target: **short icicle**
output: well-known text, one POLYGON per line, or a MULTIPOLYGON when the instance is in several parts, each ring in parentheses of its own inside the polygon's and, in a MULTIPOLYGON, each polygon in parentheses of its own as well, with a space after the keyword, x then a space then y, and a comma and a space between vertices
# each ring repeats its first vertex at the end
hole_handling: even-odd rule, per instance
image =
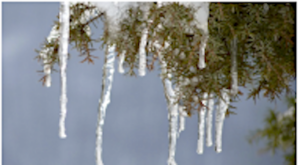
POLYGON ((183 130, 184 132, 185 126, 185 118, 187 115, 186 111, 184 111, 183 106, 179 106, 178 104, 179 118, 179 123, 178 138, 180 134, 183 130))
POLYGON ((213 94, 211 94, 209 95, 208 104, 208 108, 206 118, 206 146, 208 147, 212 146, 213 142, 212 141, 212 127, 213 113, 213 109, 214 103, 213 94))
POLYGON ((230 102, 229 91, 227 89, 223 89, 221 92, 221 94, 223 99, 219 98, 218 107, 217 105, 216 112, 216 117, 215 122, 216 132, 215 149, 217 153, 220 153, 222 150, 222 135, 223 123, 225 118, 225 114, 230 102))
MULTIPOLYGON (((53 48, 47 48, 45 47, 41 50, 40 55, 43 59, 44 68, 45 80, 45 86, 47 87, 51 87, 51 65, 48 63, 50 62, 47 55, 49 52, 53 52, 53 48)), ((57 29, 57 25, 56 25, 54 26, 53 26, 48 37, 47 38, 47 42, 49 43, 53 42, 59 38, 60 33, 57 29)))
POLYGON ((69 3, 70 2, 66 1, 65 2, 61 2, 60 15, 60 42, 59 53, 60 63, 61 83, 61 95, 60 99, 61 105, 61 113, 59 125, 60 127, 59 134, 60 138, 66 138, 65 127, 65 121, 67 110, 67 97, 66 93, 67 91, 67 87, 66 80, 67 82, 66 74, 67 62, 68 54, 69 26, 69 16, 70 18, 69 9, 69 3))
POLYGON ((123 66, 124 61, 125 59, 125 55, 126 51, 122 51, 122 53, 120 55, 119 60, 119 64, 118 69, 119 73, 123 74, 125 72, 123 66))
POLYGON ((202 69, 206 67, 205 60, 205 53, 206 43, 208 39, 209 35, 208 37, 208 34, 204 34, 202 37, 200 46, 199 55, 199 59, 198 66, 201 70, 202 69))
POLYGON ((202 101, 203 105, 203 108, 202 106, 199 112, 198 110, 198 139, 197 152, 198 154, 202 154, 203 152, 204 137, 205 121, 205 115, 207 110, 206 105, 207 107, 207 94, 206 91, 203 95, 203 99, 202 101))
POLYGON ((106 110, 107 107, 110 102, 110 95, 112 86, 114 71, 115 49, 115 45, 113 46, 108 46, 106 47, 105 58, 105 63, 103 67, 102 80, 102 86, 101 97, 99 101, 98 118, 97 128, 96 135, 96 164, 99 165, 103 165, 102 156, 102 154, 103 128, 105 118, 106 110))

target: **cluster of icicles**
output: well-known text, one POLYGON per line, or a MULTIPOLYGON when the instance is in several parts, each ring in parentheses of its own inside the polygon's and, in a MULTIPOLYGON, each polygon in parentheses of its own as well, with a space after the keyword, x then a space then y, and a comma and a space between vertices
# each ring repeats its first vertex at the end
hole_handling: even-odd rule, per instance
MULTIPOLYGON (((53 38, 59 38, 60 42, 59 52, 61 77, 61 112, 59 136, 66 139, 65 126, 65 120, 67 111, 66 106, 67 101, 66 90, 66 72, 68 48, 69 28, 69 19, 71 12, 69 7, 73 4, 66 1, 61 3, 60 14, 60 28, 59 33, 54 26, 48 38, 49 43, 53 38)), ((105 63, 103 67, 102 88, 101 97, 99 101, 98 124, 96 134, 96 161, 97 165, 103 165, 102 158, 102 141, 103 127, 106 109, 110 101, 110 94, 112 86, 114 70, 115 52, 115 46, 107 46, 105 54, 105 63)), ((168 105, 169 133, 169 152, 168 165, 176 165, 175 158, 176 142, 180 132, 184 130, 184 120, 187 115, 182 106, 175 104, 176 100, 176 90, 179 90, 179 87, 172 88, 172 83, 168 78, 161 76, 168 105), (179 115, 179 130, 177 127, 179 115)), ((215 146, 216 152, 221 152, 222 148, 222 128, 226 110, 230 102, 230 93, 237 93, 236 51, 236 39, 232 41, 233 52, 231 73, 232 71, 232 90, 224 89, 221 92, 223 99, 219 99, 217 103, 215 124, 216 130, 215 146)), ((80 21, 82 23, 86 22, 98 12, 105 12, 108 20, 113 20, 108 24, 110 33, 118 30, 118 23, 123 17, 122 12, 128 8, 139 5, 144 9, 147 17, 149 8, 146 3, 129 2, 125 3, 102 2, 93 4, 97 7, 94 13, 87 12, 80 21)), ((203 101, 204 105, 198 113, 198 127, 199 125, 197 153, 203 154, 205 120, 206 122, 206 146, 212 146, 212 121, 214 101, 213 94, 203 93, 203 101)), ((195 16, 199 28, 202 28, 205 33, 200 44, 199 61, 198 65, 200 69, 205 67, 204 55, 208 34, 207 21, 209 9, 209 3, 203 2, 196 2, 191 6, 198 7, 195 16)), ((149 29, 145 28, 142 33, 139 50, 139 75, 143 77, 146 73, 146 58, 145 49, 147 41, 147 35, 149 29)), ((46 86, 51 87, 51 69, 48 63, 46 52, 50 49, 44 49, 41 55, 44 59, 44 72, 46 76, 46 86)), ((162 75, 167 74, 167 64, 163 59, 161 53, 158 51, 159 60, 162 67, 162 75)), ((124 74, 123 64, 126 53, 125 51, 120 54, 118 71, 124 74)), ((154 41, 154 46, 160 51, 161 45, 154 41)), ((188 6, 192 3, 183 2, 179 2, 188 6)), ((158 7, 164 4, 158 2, 158 7)), ((171 77, 170 73, 166 76, 171 77)), ((169 45, 166 42, 165 46, 169 45)))

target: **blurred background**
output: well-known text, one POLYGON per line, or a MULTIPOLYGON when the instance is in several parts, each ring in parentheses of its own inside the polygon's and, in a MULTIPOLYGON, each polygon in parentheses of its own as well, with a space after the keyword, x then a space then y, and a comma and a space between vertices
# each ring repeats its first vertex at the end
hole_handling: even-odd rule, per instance
MULTIPOLYGON (((2 85, 3 94, 2 121, 2 151, 3 165, 87 165, 95 164, 95 144, 98 102, 100 97, 101 89, 102 68, 104 57, 104 51, 99 49, 100 44, 94 47, 99 50, 91 53, 99 57, 94 64, 80 63, 83 58, 78 57, 79 53, 75 51, 70 51, 71 57, 68 62, 67 73, 67 93, 68 97, 66 125, 67 139, 60 139, 58 135, 58 124, 60 115, 60 76, 58 72, 52 73, 52 84, 50 88, 43 87, 39 80, 43 74, 35 71, 42 70, 42 65, 33 58, 38 54, 33 50, 39 48, 49 34, 59 11, 59 3, 24 3, 2 2, 2 85)), ((158 67, 144 77, 128 77, 117 72, 117 62, 111 96, 111 102, 108 106, 104 128, 103 155, 104 165, 166 165, 168 156, 168 130, 167 107, 158 67)), ((239 102, 231 104, 237 107, 236 111, 237 115, 232 115, 225 120, 223 131, 223 151, 217 154, 212 147, 205 147, 202 155, 196 154, 198 132, 196 115, 186 119, 186 128, 181 134, 177 142, 176 159, 178 165, 212 164, 217 165, 264 165, 268 164, 280 165, 284 163, 283 153, 279 151, 273 156, 269 153, 260 155, 258 151, 265 146, 264 141, 251 145, 247 141, 247 136, 253 131, 264 126, 264 119, 268 109, 272 108, 282 112, 288 109, 284 101, 285 97, 282 94, 282 101, 278 100, 272 103, 262 97, 254 104, 254 100, 246 100, 247 94, 246 90, 242 89, 244 95, 239 102)), ((102 34, 102 22, 97 29, 92 26, 93 32, 96 37, 102 34)))

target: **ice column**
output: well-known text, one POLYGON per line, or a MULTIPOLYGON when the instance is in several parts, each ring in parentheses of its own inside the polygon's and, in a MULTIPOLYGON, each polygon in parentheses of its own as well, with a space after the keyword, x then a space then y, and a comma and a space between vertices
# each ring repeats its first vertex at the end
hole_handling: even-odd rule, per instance
POLYGON ((60 127, 59 136, 62 138, 66 138, 65 127, 65 121, 67 110, 66 106, 67 102, 67 94, 66 96, 67 88, 66 83, 67 79, 66 76, 66 72, 68 53, 68 49, 69 29, 69 16, 70 18, 69 9, 69 3, 70 2, 66 1, 65 2, 61 2, 60 15, 60 42, 59 53, 60 63, 61 83, 61 95, 60 99, 61 105, 61 113, 60 124, 59 122, 60 127))
POLYGON ((200 111, 198 111, 198 141, 197 152, 198 154, 202 154, 203 152, 204 134, 205 122, 205 116, 207 108, 206 109, 207 103, 207 95, 209 94, 205 93, 203 94, 203 98, 202 102, 204 106, 201 107, 200 111))
POLYGON ((222 151, 222 132, 223 124, 225 117, 225 113, 227 109, 230 102, 229 91, 227 89, 223 89, 221 92, 222 98, 219 98, 219 100, 218 105, 216 109, 216 117, 215 122, 216 132, 215 149, 218 153, 222 151))
POLYGON ((100 98, 99 102, 98 117, 98 121, 96 135, 96 161, 97 165, 103 165, 103 162, 101 157, 102 153, 102 143, 103 139, 102 138, 104 121, 105 119, 106 108, 110 102, 110 94, 112 86, 114 70, 114 65, 115 55, 114 51, 115 49, 115 45, 113 46, 107 46, 105 54, 105 63, 103 67, 102 86, 101 98, 100 98))

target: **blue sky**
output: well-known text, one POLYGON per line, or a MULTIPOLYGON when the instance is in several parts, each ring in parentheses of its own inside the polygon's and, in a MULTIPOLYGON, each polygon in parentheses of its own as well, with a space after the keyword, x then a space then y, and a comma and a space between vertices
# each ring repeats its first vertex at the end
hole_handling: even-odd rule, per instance
MULTIPOLYGON (((42 65, 33 59, 37 55, 33 49, 39 49, 41 44, 48 35, 59 11, 59 3, 7 3, 2 3, 2 79, 3 105, 2 109, 3 125, 3 148, 2 153, 3 165, 89 165, 95 164, 95 144, 98 102, 100 97, 101 89, 102 66, 104 58, 103 50, 94 51, 93 55, 97 55, 100 59, 95 61, 95 65, 81 64, 82 59, 77 51, 71 51, 71 58, 68 63, 67 74, 67 91, 68 99, 66 125, 67 138, 62 140, 58 136, 58 125, 60 109, 59 101, 60 93, 60 77, 58 73, 52 74, 52 86, 48 88, 44 87, 38 81, 42 76, 35 71, 42 69, 42 65)), ((112 87, 111 102, 107 109, 106 118, 104 127, 103 158, 105 165, 159 165, 167 164, 168 150, 168 124, 166 102, 164 97, 163 88, 158 69, 152 72, 147 72, 146 77, 128 77, 117 72, 117 64, 112 87)), ((178 165, 194 165, 198 164, 205 165, 263 165, 267 164, 282 165, 284 161, 280 152, 273 156, 269 153, 261 155, 257 151, 264 146, 264 142, 252 145, 248 144, 246 137, 253 130, 264 127, 263 120, 268 109, 275 107, 275 103, 271 103, 263 97, 255 103, 251 100, 246 100, 246 91, 245 94, 238 103, 233 103, 237 108, 237 114, 225 119, 223 131, 223 149, 221 153, 216 153, 213 147, 205 147, 203 155, 197 155, 196 151, 197 143, 197 115, 186 119, 186 129, 181 134, 177 142, 176 159, 178 165)), ((277 101, 276 106, 279 111, 287 109, 286 105, 281 101, 277 101)), ((102 31, 102 25, 97 29, 93 28, 94 35, 100 35, 102 31)))

